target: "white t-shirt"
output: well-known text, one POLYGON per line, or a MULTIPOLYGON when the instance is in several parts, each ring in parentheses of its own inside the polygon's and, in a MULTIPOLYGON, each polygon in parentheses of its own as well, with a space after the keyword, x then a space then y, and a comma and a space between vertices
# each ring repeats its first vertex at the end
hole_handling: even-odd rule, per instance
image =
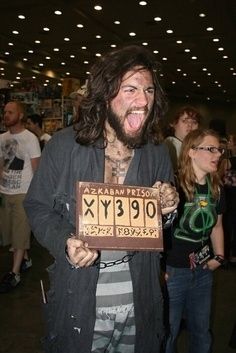
POLYGON ((181 141, 177 138, 174 136, 170 136, 166 138, 164 142, 165 142, 168 147, 170 156, 172 163, 172 167, 173 165, 174 172, 176 172, 178 168, 178 161, 182 145, 182 141, 181 141))
POLYGON ((45 133, 40 137, 40 141, 44 141, 45 143, 49 141, 50 140, 52 136, 47 133, 45 133))
POLYGON ((0 178, 0 192, 7 194, 17 194, 26 193, 30 184, 33 174, 31 159, 40 157, 41 153, 40 147, 38 139, 34 134, 29 131, 25 129, 25 130, 21 132, 16 134, 12 134, 8 131, 0 135, 0 157, 3 162, 3 171, 2 178, 0 178))

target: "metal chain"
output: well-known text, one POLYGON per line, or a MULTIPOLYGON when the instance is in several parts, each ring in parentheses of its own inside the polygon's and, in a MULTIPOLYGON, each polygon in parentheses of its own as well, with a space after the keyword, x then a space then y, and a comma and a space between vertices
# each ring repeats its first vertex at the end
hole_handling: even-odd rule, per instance
POLYGON ((121 264, 122 263, 126 263, 130 261, 132 261, 131 260, 135 254, 135 252, 131 253, 133 254, 127 254, 120 259, 114 260, 115 261, 105 262, 96 262, 92 265, 95 266, 99 269, 104 269, 108 267, 110 267, 121 264))

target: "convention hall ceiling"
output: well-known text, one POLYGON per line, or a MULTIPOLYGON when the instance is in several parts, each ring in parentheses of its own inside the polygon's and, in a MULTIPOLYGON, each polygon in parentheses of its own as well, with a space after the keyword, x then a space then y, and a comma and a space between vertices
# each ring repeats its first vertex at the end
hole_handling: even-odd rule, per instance
POLYGON ((82 85, 88 76, 90 67, 97 58, 109 50, 133 43, 146 46, 155 53, 157 61, 161 64, 160 79, 169 97, 174 98, 186 97, 193 99, 236 103, 236 0, 149 0, 143 1, 130 0, 0 0, 0 79, 9 80, 14 85, 25 78, 39 80, 47 84, 58 82, 60 84, 64 78, 79 78, 82 85))

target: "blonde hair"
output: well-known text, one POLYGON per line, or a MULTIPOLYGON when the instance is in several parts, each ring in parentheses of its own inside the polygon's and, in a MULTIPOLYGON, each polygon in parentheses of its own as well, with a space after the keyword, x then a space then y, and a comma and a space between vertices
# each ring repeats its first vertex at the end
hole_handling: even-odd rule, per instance
MULTIPOLYGON (((199 146, 203 140, 207 136, 215 136, 219 141, 219 135, 215 131, 208 129, 196 129, 198 130, 191 131, 185 138, 183 142, 180 154, 179 161, 179 182, 186 196, 188 201, 192 201, 194 197, 196 178, 196 176, 192 165, 192 161, 189 155, 189 151, 191 148, 199 146)), ((210 183, 212 196, 216 201, 219 197, 219 192, 220 178, 218 172, 213 172, 208 175, 210 183)))

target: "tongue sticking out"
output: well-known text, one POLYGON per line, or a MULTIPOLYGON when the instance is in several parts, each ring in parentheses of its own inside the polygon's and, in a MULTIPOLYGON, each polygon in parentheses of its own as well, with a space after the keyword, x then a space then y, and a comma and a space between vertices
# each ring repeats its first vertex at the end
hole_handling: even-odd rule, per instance
POLYGON ((139 130, 141 126, 142 122, 141 116, 137 114, 129 114, 127 118, 128 123, 131 130, 139 130))

